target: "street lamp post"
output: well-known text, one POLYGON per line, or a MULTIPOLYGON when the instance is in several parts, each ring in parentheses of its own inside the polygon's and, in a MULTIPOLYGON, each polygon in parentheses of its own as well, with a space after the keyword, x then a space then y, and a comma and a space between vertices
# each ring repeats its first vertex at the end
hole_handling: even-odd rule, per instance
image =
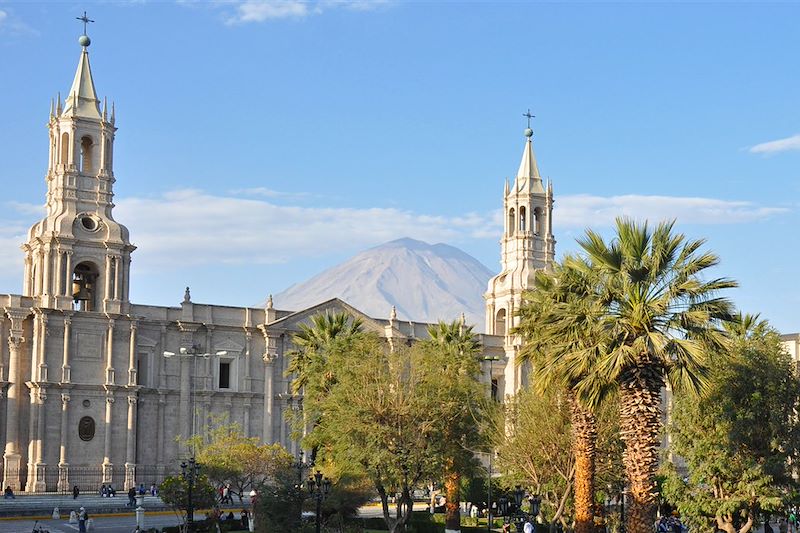
POLYGON ((321 504, 325 496, 329 494, 331 486, 331 482, 329 478, 324 478, 321 472, 318 469, 315 474, 306 481, 308 493, 316 499, 316 533, 321 533, 321 504))
MULTIPOLYGON (((493 449, 489 449, 488 468, 488 484, 487 489, 488 493, 487 512, 487 532, 490 532, 492 527, 492 481, 492 461, 494 453, 493 449)), ((493 391, 493 362, 501 359, 497 356, 486 356, 481 359, 489 362, 489 393, 490 399, 493 391)))
POLYGON ((186 481, 187 485, 187 531, 191 532, 194 528, 194 509, 193 492, 200 468, 200 467, 193 456, 188 461, 188 465, 185 461, 181 463, 182 478, 186 481))

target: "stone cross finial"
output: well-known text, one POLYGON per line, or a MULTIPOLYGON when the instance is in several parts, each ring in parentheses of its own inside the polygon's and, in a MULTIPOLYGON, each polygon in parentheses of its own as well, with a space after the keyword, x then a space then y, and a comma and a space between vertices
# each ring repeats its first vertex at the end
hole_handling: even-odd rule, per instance
POLYGON ((191 303, 190 287, 189 289, 188 285, 185 290, 184 299, 183 298, 183 303, 191 303))

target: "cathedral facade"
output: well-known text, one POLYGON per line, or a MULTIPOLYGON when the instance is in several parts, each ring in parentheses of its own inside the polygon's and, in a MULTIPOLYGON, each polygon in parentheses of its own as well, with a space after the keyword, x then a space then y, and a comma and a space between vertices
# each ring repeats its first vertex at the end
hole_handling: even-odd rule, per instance
MULTIPOLYGON (((218 306, 192 302, 188 288, 180 305, 169 307, 134 304, 129 299, 131 254, 135 251, 127 228, 113 218, 115 110, 97 97, 89 61, 89 37, 82 36, 78 67, 68 96, 53 102, 49 119, 49 152, 46 176, 46 216, 31 228, 24 244, 24 276, 21 295, 0 294, 0 444, 3 450, 3 485, 25 492, 68 491, 74 486, 94 492, 102 482, 126 489, 135 484, 157 482, 175 469, 185 453, 177 440, 201 432, 218 414, 240 424, 244 433, 267 443, 280 443, 293 453, 299 452, 298 436, 292 433, 286 412, 302 408, 302 398, 290 392, 290 379, 284 376, 293 333, 318 313, 343 310, 362 319, 365 328, 387 339, 389 346, 427 337, 427 323, 399 321, 392 311, 387 319, 372 318, 336 299, 299 311, 276 310, 270 300, 264 308, 218 306)), ((486 334, 479 336, 486 356, 497 358, 498 364, 485 363, 484 380, 498 396, 514 393, 526 379, 515 361, 521 340, 510 334, 522 296, 536 270, 545 268, 553 261, 555 241, 552 235, 552 186, 543 187, 528 130, 521 164, 512 187, 507 181, 504 196, 505 226, 501 244, 501 273, 490 281, 486 298, 486 334)))

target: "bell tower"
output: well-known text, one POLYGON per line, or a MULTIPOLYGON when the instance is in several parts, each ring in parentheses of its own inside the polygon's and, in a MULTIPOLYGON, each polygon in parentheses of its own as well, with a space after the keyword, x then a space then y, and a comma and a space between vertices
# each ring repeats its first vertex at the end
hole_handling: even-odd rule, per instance
POLYGON ((532 287, 535 271, 549 268, 554 261, 555 241, 552 232, 553 187, 550 182, 544 187, 538 168, 532 143, 533 132, 530 125, 524 132, 526 139, 520 165, 512 186, 506 179, 503 204, 504 230, 501 242, 501 272, 490 280, 484 297, 486 301, 486 332, 492 335, 505 336, 504 345, 508 361, 505 378, 505 394, 514 394, 522 384, 522 377, 516 363, 516 354, 521 344, 521 339, 508 333, 517 323, 516 314, 521 304, 523 292, 532 287))
POLYGON ((113 219, 113 154, 115 131, 115 114, 113 102, 109 113, 105 100, 101 110, 90 68, 88 48, 91 42, 86 34, 78 38, 82 49, 71 89, 63 103, 60 94, 51 105, 49 121, 49 154, 47 174, 46 217, 29 229, 27 242, 22 246, 25 256, 23 295, 34 297, 40 307, 112 313, 126 313, 129 306, 129 286, 130 256, 135 248, 130 242, 128 229, 113 219))

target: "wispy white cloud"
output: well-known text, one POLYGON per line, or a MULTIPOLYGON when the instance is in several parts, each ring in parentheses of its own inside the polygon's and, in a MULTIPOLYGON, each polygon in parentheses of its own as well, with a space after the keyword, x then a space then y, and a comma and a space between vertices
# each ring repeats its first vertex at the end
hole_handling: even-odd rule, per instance
POLYGON ((0 34, 13 35, 11 36, 24 35, 37 35, 38 32, 23 21, 20 17, 16 16, 12 9, 5 8, 0 10, 0 34))
POLYGON ((788 151, 800 151, 800 134, 797 134, 790 137, 762 143, 753 146, 748 150, 752 153, 771 154, 788 151))
POLYGON ((368 11, 387 4, 389 0, 238 0, 229 2, 217 2, 228 9, 233 8, 226 17, 226 23, 231 25, 263 22, 271 20, 293 18, 297 19, 320 14, 331 9, 347 9, 357 11, 368 11))
POLYGON ((255 188, 235 189, 229 190, 229 194, 236 196, 252 196, 277 199, 279 198, 288 199, 297 199, 308 198, 312 196, 310 193, 304 192, 292 192, 278 191, 264 187, 253 187, 255 188))
MULTIPOLYGON (((234 264, 260 263, 274 264, 357 251, 401 237, 410 237, 429 242, 446 242, 456 245, 475 240, 496 240, 502 231, 503 214, 500 210, 451 216, 426 214, 398 208, 334 208, 276 204, 269 199, 255 197, 251 194, 214 194, 198 190, 186 189, 172 191, 158 196, 118 198, 114 217, 129 227, 134 242, 138 247, 135 256, 138 272, 150 272, 219 263, 234 264), (175 257, 181 258, 179 267, 175 257)), ((738 224, 778 216, 790 210, 784 207, 762 206, 751 202, 692 197, 633 195, 612 196, 567 195, 557 196, 554 225, 557 233, 563 229, 601 228, 610 226, 616 217, 622 215, 649 220, 676 219, 683 224, 738 224)), ((38 205, 4 203, 7 220, 0 220, 0 276, 11 280, 22 273, 22 255, 18 247, 25 239, 27 227, 42 216, 42 208, 38 205)))
POLYGON ((554 215, 554 226, 580 227, 612 225, 617 216, 628 216, 633 218, 654 220, 673 219, 685 224, 733 224, 749 222, 782 214, 790 210, 785 207, 763 206, 747 201, 735 201, 710 198, 648 195, 624 195, 607 197, 588 195, 569 195, 556 198, 557 211, 554 215))

